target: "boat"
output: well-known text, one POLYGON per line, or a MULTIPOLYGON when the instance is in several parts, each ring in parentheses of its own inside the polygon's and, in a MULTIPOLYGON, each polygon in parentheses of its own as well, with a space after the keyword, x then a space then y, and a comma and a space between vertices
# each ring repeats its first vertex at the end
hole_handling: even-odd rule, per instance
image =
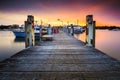
MULTIPOLYGON (((25 38, 25 34, 26 36, 25 31, 26 30, 19 28, 18 29, 14 29, 13 32, 16 38, 25 38)), ((36 26, 35 25, 34 30, 35 36, 37 36, 40 32, 40 28, 36 26)))
MULTIPOLYGON (((73 25, 74 34, 80 34, 84 32, 85 32, 85 28, 77 25, 73 25)), ((69 33, 71 33, 72 27, 71 26, 67 26, 68 32, 69 33)))
POLYGON ((80 34, 86 31, 85 30, 83 27, 74 27, 74 33, 76 34, 80 34))
POLYGON ((24 38, 25 36, 25 32, 23 32, 13 31, 13 32, 15 36, 15 37, 20 38, 24 38))
MULTIPOLYGON (((85 28, 77 25, 73 25, 74 30, 74 34, 80 34, 84 32, 85 32, 85 28)), ((71 26, 68 26, 69 32, 71 30, 71 26)))

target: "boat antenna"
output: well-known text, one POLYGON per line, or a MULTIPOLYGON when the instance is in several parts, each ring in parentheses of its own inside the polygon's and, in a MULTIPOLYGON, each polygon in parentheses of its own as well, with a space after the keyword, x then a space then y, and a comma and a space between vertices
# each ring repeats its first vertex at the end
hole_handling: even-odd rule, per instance
POLYGON ((43 23, 43 22, 41 19, 41 27, 43 23))
POLYGON ((79 22, 79 21, 77 18, 77 26, 79 22))

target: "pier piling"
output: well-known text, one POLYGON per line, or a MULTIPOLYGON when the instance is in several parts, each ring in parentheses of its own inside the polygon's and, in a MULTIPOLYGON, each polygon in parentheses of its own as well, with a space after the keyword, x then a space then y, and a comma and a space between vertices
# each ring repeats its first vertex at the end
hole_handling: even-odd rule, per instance
POLYGON ((25 20, 25 32, 26 34, 25 41, 26 39, 25 44, 26 48, 29 47, 34 46, 34 16, 30 15, 29 14, 26 22, 25 20))
POLYGON ((86 18, 86 44, 87 46, 91 46, 95 47, 95 27, 96 23, 97 22, 93 21, 93 15, 87 15, 86 18))

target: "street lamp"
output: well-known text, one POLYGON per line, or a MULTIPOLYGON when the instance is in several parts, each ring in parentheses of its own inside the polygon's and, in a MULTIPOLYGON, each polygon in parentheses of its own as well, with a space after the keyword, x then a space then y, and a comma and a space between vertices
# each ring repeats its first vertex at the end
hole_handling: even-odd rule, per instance
POLYGON ((62 22, 62 27, 63 25, 63 21, 61 19, 56 19, 61 22, 62 22))

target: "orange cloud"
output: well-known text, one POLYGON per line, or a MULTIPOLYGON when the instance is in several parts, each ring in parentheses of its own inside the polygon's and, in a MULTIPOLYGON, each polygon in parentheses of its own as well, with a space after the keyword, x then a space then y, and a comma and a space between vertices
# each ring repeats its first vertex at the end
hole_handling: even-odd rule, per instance
MULTIPOLYGON (((77 24, 77 20, 79 20, 79 25, 85 25, 86 23, 86 15, 91 14, 93 14, 94 20, 96 21, 97 25, 119 25, 119 23, 115 21, 111 20, 112 19, 111 16, 108 16, 107 13, 104 13, 104 5, 97 5, 99 4, 95 5, 91 6, 92 5, 85 5, 87 6, 80 4, 82 5, 75 3, 77 4, 67 5, 63 7, 50 7, 52 6, 48 4, 44 4, 48 6, 43 6, 45 10, 40 10, 36 9, 32 10, 28 10, 16 11, 18 10, 11 12, 7 13, 6 11, 6 13, 2 13, 1 11, 0 16, 0 24, 24 24, 24 22, 27 18, 27 14, 28 16, 29 14, 35 16, 35 21, 38 21, 38 24, 41 24, 41 20, 45 23, 43 24, 47 24, 58 25, 62 23, 56 20, 58 19, 62 19, 60 20, 64 23, 62 24, 68 24, 69 21, 69 24, 77 24), (49 7, 51 8, 48 8, 49 7)), ((38 5, 37 6, 38 8, 38 5)))

